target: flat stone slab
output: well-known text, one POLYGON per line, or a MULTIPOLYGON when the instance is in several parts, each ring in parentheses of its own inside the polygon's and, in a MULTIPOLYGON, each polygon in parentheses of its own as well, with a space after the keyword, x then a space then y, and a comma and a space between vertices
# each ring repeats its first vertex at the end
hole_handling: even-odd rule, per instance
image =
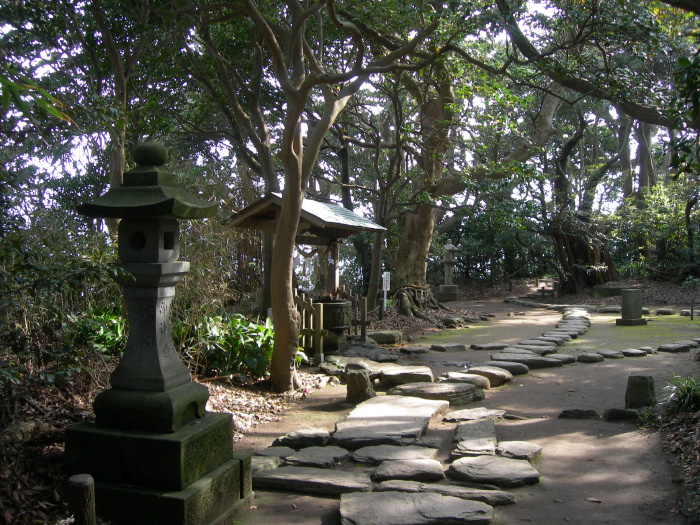
POLYGON ((401 366, 394 363, 382 363, 369 359, 361 357, 352 357, 335 355, 329 357, 329 361, 336 364, 342 368, 347 369, 358 369, 365 370, 370 374, 370 378, 373 379, 378 378, 383 370, 384 370, 401 366))
POLYGON ((438 383, 415 383, 405 384, 394 387, 387 391, 387 396, 409 396, 432 400, 444 400, 449 402, 450 406, 468 404, 472 402, 485 399, 485 395, 483 389, 478 388, 472 384, 466 383, 453 383, 442 382, 438 383))
POLYGON ((643 357, 647 355, 647 351, 639 349, 626 349, 621 351, 624 356, 627 357, 643 357))
POLYGON ((306 448, 286 458, 286 464, 294 466, 314 467, 323 468, 334 468, 344 459, 348 458, 350 454, 348 450, 337 446, 330 446, 320 447, 316 446, 306 448))
POLYGON ((686 344, 669 343, 667 344, 663 344, 657 347, 657 351, 660 352, 674 353, 687 352, 690 350, 690 346, 686 344))
POLYGON ((697 341, 693 340, 683 340, 681 341, 676 341, 673 343, 678 344, 688 345, 691 348, 696 348, 700 345, 697 341))
MULTIPOLYGON (((529 345, 517 344, 512 347, 517 348, 523 350, 527 350, 536 354, 542 356, 552 353, 558 352, 558 346, 553 344, 547 345, 529 345)), ((504 349, 501 353, 508 353, 508 349, 504 349)))
POLYGON ((375 445, 361 448, 355 451, 352 456, 353 460, 359 463, 372 465, 376 465, 388 460, 427 459, 435 459, 439 453, 439 449, 420 446, 375 445))
POLYGON ((516 503, 516 496, 510 492, 498 490, 488 490, 441 483, 440 484, 426 483, 422 483, 414 481, 393 480, 380 483, 374 490, 380 492, 390 491, 415 493, 422 492, 432 492, 448 496, 458 497, 458 498, 482 502, 492 506, 499 506, 508 505, 516 503))
POLYGON ((556 353, 554 354, 550 354, 546 357, 553 359, 557 359, 559 360, 564 364, 572 364, 576 362, 576 358, 573 355, 560 353, 556 353))
POLYGON ((251 457, 251 473, 254 474, 261 471, 268 470, 272 470, 277 468, 281 466, 284 462, 283 458, 275 456, 262 456, 256 455, 251 457))
POLYGON ((485 366, 492 367, 501 368, 510 372, 513 376, 518 375, 523 375, 529 373, 529 367, 525 364, 516 362, 508 361, 502 361, 489 361, 479 366, 485 366))
POLYGON ((623 353, 620 351, 606 349, 602 349, 595 352, 601 355, 606 359, 621 359, 625 357, 623 353))
POLYGON ((456 428, 453 440, 456 443, 450 454, 450 459, 454 460, 462 457, 484 455, 495 455, 497 441, 495 431, 494 419, 489 418, 475 420, 459 423, 456 428))
POLYGON ((462 344, 446 344, 444 345, 434 344, 430 346, 430 350, 442 352, 463 352, 467 350, 466 345, 462 344))
POLYGON ((568 336, 560 336, 556 335, 546 336, 543 335, 535 338, 535 340, 540 340, 546 342, 552 343, 558 346, 561 346, 572 339, 568 336))
POLYGON ((664 308, 660 309, 657 309, 655 312, 656 315, 674 315, 676 314, 675 310, 668 308, 664 308))
POLYGON ((278 446, 271 446, 258 452, 257 451, 257 455, 264 456, 268 456, 279 457, 283 458, 292 455, 297 451, 290 447, 278 446))
POLYGON ((506 414, 506 410, 495 409, 491 409, 480 407, 479 408, 465 409, 451 412, 445 415, 443 419, 445 421, 451 422, 474 421, 487 418, 495 420, 501 418, 506 414))
POLYGON ((510 345, 503 343, 486 343, 480 344, 474 343, 469 347, 475 350, 489 350, 493 351, 500 350, 510 345))
POLYGON ((396 344, 401 342, 402 338, 402 331, 368 331, 367 336, 378 344, 396 344))
POLYGON ((453 442, 458 442, 469 439, 484 438, 496 439, 495 424, 493 418, 482 418, 474 420, 461 422, 456 426, 453 442))
POLYGON ((325 428, 315 427, 311 427, 289 433, 274 440, 273 446, 280 446, 298 449, 314 446, 324 446, 330 443, 330 434, 325 428))
POLYGON ((455 444, 450 452, 449 459, 451 461, 461 458, 487 455, 488 456, 494 456, 496 453, 496 447, 497 443, 495 438, 476 438, 472 439, 464 440, 455 444))
POLYGON ((428 353, 429 349, 425 347, 417 346, 413 346, 409 347, 402 347, 399 351, 404 354, 413 355, 423 354, 428 353))
MULTIPOLYGON (((520 347, 514 346, 510 346, 503 349, 500 353, 507 353, 522 354, 535 356, 542 355, 541 353, 528 349, 520 347)), ((539 348, 539 347, 530 347, 533 348, 539 348)), ((540 347, 545 349, 547 347, 540 347)))
POLYGON ((579 334, 578 331, 562 329, 558 329, 554 328, 556 329, 541 333, 543 337, 547 337, 552 336, 561 337, 563 336, 568 337, 567 342, 574 339, 578 338, 579 334))
POLYGON ((562 362, 556 359, 538 356, 531 356, 519 354, 504 354, 492 354, 491 359, 496 362, 500 361, 513 362, 518 362, 526 365, 530 369, 558 367, 562 367, 562 362))
POLYGON ((534 443, 523 441, 500 441, 498 445, 496 453, 502 457, 521 460, 533 460, 539 457, 542 453, 543 448, 539 445, 534 443))
POLYGON ((362 494, 344 494, 340 500, 340 525, 452 525, 459 524, 488 525, 493 522, 493 508, 485 503, 429 492, 414 493, 387 491, 362 494))
POLYGON ((490 389, 491 384, 488 378, 482 375, 459 372, 446 372, 438 379, 441 381, 455 383, 467 383, 472 384, 478 388, 485 389, 490 389))
POLYGON ((346 418, 336 424, 336 429, 332 436, 333 444, 352 450, 366 446, 386 444, 399 445, 406 445, 414 443, 425 431, 432 417, 446 412, 449 407, 449 402, 442 400, 432 400, 406 396, 377 396, 362 403, 350 412, 346 418))
POLYGON ((416 383, 433 382, 434 378, 430 367, 424 366, 398 366, 394 368, 383 369, 381 373, 381 382, 386 385, 400 385, 410 383, 416 383))
POLYGON ((588 363, 595 363, 604 361, 604 357, 600 354, 596 353, 585 353, 578 355, 577 362, 588 363))
POLYGON ((552 346, 553 341, 549 341, 538 338, 533 338, 520 341, 514 346, 552 346))
POLYGON ((286 466, 271 470, 259 471, 253 475, 253 486, 255 490, 263 489, 282 490, 290 492, 328 496, 335 496, 355 492, 367 492, 371 490, 372 484, 370 477, 364 473, 307 467, 286 466))
POLYGON ((372 476, 373 481, 404 480, 426 482, 433 482, 445 479, 445 476, 441 462, 434 459, 401 459, 397 460, 388 460, 381 463, 372 476))
POLYGON ((513 382, 513 374, 504 368, 500 367, 482 366, 476 366, 467 368, 467 373, 481 375, 485 377, 489 380, 491 387, 498 387, 513 382))
POLYGON ((540 476, 536 469, 532 467, 528 461, 494 456, 478 456, 461 458, 452 463, 447 473, 452 478, 464 481, 492 484, 501 487, 511 488, 539 483, 540 476))

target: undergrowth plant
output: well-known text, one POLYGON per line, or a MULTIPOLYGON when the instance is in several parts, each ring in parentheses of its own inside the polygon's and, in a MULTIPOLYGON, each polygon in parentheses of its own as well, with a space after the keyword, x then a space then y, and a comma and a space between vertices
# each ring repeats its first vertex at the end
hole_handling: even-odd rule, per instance
POLYGON ((268 318, 263 325, 247 320, 242 314, 224 314, 212 316, 203 316, 195 325, 176 321, 173 325, 173 336, 177 347, 181 348, 192 364, 197 374, 208 376, 226 376, 236 373, 255 379, 267 376, 272 356, 274 337, 272 323, 268 318))
POLYGON ((685 377, 674 375, 672 381, 665 387, 661 391, 659 398, 658 406, 668 415, 674 415, 682 413, 688 413, 700 411, 700 381, 692 377, 685 377))

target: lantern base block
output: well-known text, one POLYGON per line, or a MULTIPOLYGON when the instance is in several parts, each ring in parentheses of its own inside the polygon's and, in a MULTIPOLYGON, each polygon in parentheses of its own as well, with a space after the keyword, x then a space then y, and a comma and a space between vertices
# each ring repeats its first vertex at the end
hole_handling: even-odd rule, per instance
POLYGON ((459 301, 463 299, 462 294, 458 285, 440 285, 438 291, 436 295, 437 300, 441 302, 452 301, 459 301))

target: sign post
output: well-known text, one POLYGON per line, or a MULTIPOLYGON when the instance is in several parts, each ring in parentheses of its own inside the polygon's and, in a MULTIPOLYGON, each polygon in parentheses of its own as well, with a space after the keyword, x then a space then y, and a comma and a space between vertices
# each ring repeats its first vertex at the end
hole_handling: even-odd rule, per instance
POLYGON ((387 299, 387 293, 390 289, 390 272, 383 272, 382 277, 382 281, 383 299, 381 305, 379 318, 383 320, 386 309, 387 299))

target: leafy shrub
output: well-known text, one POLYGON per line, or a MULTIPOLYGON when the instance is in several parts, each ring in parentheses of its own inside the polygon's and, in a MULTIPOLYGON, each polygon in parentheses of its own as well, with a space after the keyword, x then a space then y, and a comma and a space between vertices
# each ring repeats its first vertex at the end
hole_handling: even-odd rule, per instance
POLYGON ((692 377, 683 377, 674 375, 673 379, 670 384, 662 389, 659 398, 658 404, 667 414, 672 415, 680 413, 688 413, 700 411, 700 382, 692 377))
POLYGON ((173 323, 173 335, 176 343, 190 359, 199 373, 206 375, 226 376, 236 372, 252 378, 261 378, 267 376, 272 356, 274 337, 271 321, 269 319, 262 325, 247 320, 240 314, 227 315, 205 316, 193 327, 180 322, 173 323))

